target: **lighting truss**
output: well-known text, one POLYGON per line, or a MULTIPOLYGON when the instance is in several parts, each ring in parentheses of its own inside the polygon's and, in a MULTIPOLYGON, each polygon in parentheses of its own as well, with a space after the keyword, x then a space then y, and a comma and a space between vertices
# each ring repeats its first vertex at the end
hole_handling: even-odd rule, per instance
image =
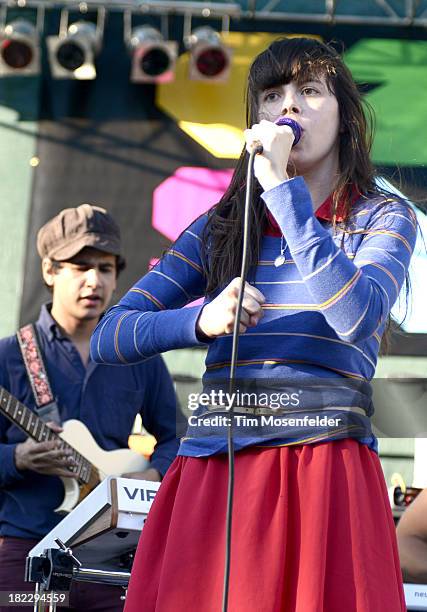
POLYGON ((127 9, 144 14, 157 15, 172 15, 210 18, 245 19, 301 23, 340 24, 372 26, 419 27, 427 27, 427 0, 366 0, 362 2, 354 2, 354 9, 352 0, 269 0, 241 0, 237 2, 215 2, 175 0, 0 0, 0 6, 18 7, 27 6, 42 6, 48 9, 55 9, 67 7, 74 10, 93 10, 101 7, 111 11, 115 10, 122 11, 127 9))

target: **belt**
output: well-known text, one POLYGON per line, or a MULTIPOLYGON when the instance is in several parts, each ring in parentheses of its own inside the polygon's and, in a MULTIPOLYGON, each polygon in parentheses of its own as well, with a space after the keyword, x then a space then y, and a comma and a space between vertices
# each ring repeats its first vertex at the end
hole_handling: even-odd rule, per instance
MULTIPOLYGON (((277 408, 254 406, 248 407, 242 406, 238 406, 233 410, 233 414, 248 414, 258 416, 285 415, 283 414, 294 415, 300 413, 306 414, 310 412, 310 409, 300 410, 288 410, 284 408, 277 408)), ((366 416, 366 411, 364 408, 356 406, 336 406, 330 407, 319 408, 319 411, 335 411, 352 412, 366 416)), ((226 406, 210 405, 205 406, 208 412, 216 412, 227 413, 231 411, 226 406)))

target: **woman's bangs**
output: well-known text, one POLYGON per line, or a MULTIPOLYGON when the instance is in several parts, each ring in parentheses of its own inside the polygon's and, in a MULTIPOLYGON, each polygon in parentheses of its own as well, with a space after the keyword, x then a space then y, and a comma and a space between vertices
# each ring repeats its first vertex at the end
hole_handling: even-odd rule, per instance
POLYGON ((286 49, 282 47, 280 54, 275 54, 273 49, 269 49, 254 63, 251 73, 251 80, 254 93, 258 93, 279 85, 283 85, 294 81, 298 84, 302 84, 309 81, 317 80, 323 76, 326 80, 328 88, 332 89, 332 81, 336 71, 334 59, 330 57, 321 56, 317 53, 309 53, 306 49, 302 54, 300 49, 286 49))

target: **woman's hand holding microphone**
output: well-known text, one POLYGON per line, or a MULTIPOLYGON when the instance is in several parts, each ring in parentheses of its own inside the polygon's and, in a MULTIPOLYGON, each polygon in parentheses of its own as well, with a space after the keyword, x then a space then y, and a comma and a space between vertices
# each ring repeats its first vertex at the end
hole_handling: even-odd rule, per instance
POLYGON ((295 138, 295 134, 290 125, 279 125, 280 117, 276 124, 266 120, 261 120, 258 124, 254 124, 251 128, 244 131, 246 143, 246 148, 249 154, 254 146, 261 144, 263 148, 262 154, 256 155, 254 162, 254 174, 265 191, 273 188, 288 179, 287 169, 289 157, 295 138))

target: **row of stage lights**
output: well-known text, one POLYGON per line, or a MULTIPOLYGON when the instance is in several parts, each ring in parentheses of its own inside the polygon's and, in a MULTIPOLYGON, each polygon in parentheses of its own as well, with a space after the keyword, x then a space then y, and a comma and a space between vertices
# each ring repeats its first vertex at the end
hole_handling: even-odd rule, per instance
MULTIPOLYGON (((87 20, 77 20, 70 24, 68 10, 62 10, 58 36, 46 36, 49 63, 52 76, 56 79, 69 79, 90 80, 96 78, 95 58, 101 50, 105 20, 105 9, 99 8, 97 14, 97 24, 87 20)), ((178 43, 168 39, 161 31, 147 24, 132 28, 132 12, 124 11, 124 37, 126 46, 132 58, 130 81, 137 83, 161 83, 173 80, 178 53, 178 43)), ((0 76, 28 76, 40 74, 40 44, 42 15, 38 14, 37 24, 27 19, 18 18, 0 27, 0 76)), ((190 55, 189 64, 189 78, 196 80, 225 81, 229 76, 231 60, 231 50, 223 44, 219 33, 210 26, 202 26, 191 31, 184 38, 184 43, 190 55)))

